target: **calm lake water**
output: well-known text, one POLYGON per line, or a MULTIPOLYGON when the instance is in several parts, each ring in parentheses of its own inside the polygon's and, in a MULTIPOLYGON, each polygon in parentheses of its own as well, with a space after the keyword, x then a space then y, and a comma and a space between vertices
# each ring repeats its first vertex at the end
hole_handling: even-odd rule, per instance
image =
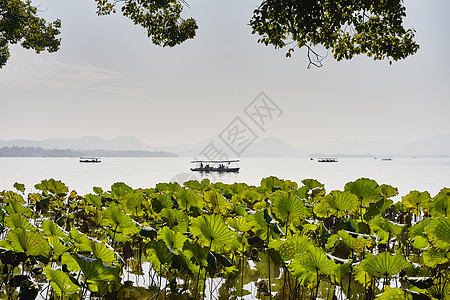
POLYGON ((209 178, 213 181, 221 181, 226 183, 243 182, 252 185, 259 185, 262 178, 273 175, 283 179, 288 179, 300 183, 302 179, 313 178, 318 180, 324 184, 327 191, 344 188, 345 183, 364 177, 374 179, 380 184, 386 183, 398 188, 400 196, 406 195, 410 190, 429 191, 432 197, 444 187, 450 187, 450 158, 395 158, 391 161, 369 158, 342 158, 336 163, 323 163, 307 158, 242 158, 240 163, 241 171, 237 174, 203 175, 189 171, 191 158, 103 158, 102 163, 96 164, 80 163, 78 158, 0 158, 0 190, 8 190, 13 189, 13 184, 17 182, 25 184, 28 192, 35 192, 34 185, 44 179, 54 178, 63 182, 72 190, 76 190, 80 195, 91 193, 94 186, 98 186, 108 190, 113 183, 121 181, 135 188, 142 187, 153 187, 160 182, 176 181, 180 182, 189 178, 196 179, 209 178))

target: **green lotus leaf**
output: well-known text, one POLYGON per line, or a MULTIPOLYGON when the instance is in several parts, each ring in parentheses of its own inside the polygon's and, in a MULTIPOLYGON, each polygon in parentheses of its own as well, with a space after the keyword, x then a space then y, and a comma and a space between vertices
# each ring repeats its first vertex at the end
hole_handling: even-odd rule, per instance
POLYGON ((93 191, 96 195, 100 195, 99 196, 103 194, 103 189, 100 187, 93 187, 93 191))
POLYGON ((21 228, 28 230, 32 230, 32 225, 28 222, 27 218, 24 217, 17 213, 15 213, 5 217, 5 222, 6 226, 12 229, 21 228))
POLYGON ((270 193, 276 190, 279 190, 282 183, 282 180, 278 179, 277 177, 271 176, 270 177, 264 178, 262 179, 260 184, 261 188, 262 188, 270 193))
POLYGON ((429 225, 430 218, 427 218, 422 221, 411 226, 408 231, 408 237, 411 242, 411 244, 414 248, 419 249, 423 249, 429 246, 428 240, 425 234, 425 227, 429 225))
POLYGON ((203 215, 192 220, 191 227, 191 231, 194 236, 198 237, 201 243, 205 246, 211 246, 212 249, 216 249, 230 243, 231 240, 234 239, 232 231, 228 227, 221 216, 217 215, 203 215))
POLYGON ((167 227, 164 227, 159 230, 158 235, 158 239, 163 240, 170 249, 176 249, 181 250, 183 247, 184 243, 188 238, 182 233, 178 231, 174 231, 167 227))
POLYGON ((363 267, 362 267, 360 263, 359 265, 355 265, 354 264, 352 273, 354 274, 354 279, 364 287, 368 288, 374 284, 374 281, 372 277, 369 273, 365 271, 363 267))
POLYGON ((2 197, 2 202, 7 203, 13 202, 17 202, 21 204, 25 204, 25 201, 22 196, 15 192, 11 191, 7 191, 7 192, 2 193, 3 199, 2 197))
POLYGON ((134 190, 123 182, 115 182, 111 187, 111 196, 116 199, 120 199, 128 193, 132 192, 134 190))
POLYGON ((413 298, 411 294, 399 288, 392 288, 388 286, 387 285, 384 289, 383 293, 375 298, 377 300, 412 300, 413 298))
POLYGON ((439 251, 431 247, 429 247, 422 253, 423 261, 424 265, 431 268, 435 268, 438 265, 447 263, 449 260, 448 254, 445 252, 439 251))
POLYGON ((402 197, 402 201, 403 205, 409 209, 417 215, 421 215, 420 210, 422 208, 426 208, 428 207, 428 203, 430 200, 430 194, 427 192, 411 191, 410 193, 402 197))
POLYGON ((55 195, 61 196, 65 196, 68 192, 68 188, 65 184, 60 181, 57 181, 52 178, 48 180, 42 180, 40 184, 36 184, 34 187, 37 189, 42 191, 45 195, 49 193, 55 195))
POLYGON ((238 194, 240 195, 242 200, 246 203, 252 205, 262 199, 262 195, 252 188, 253 189, 246 189, 244 190, 240 193, 238 194))
POLYGON ((184 182, 183 185, 184 186, 189 189, 196 190, 202 190, 202 186, 201 183, 196 180, 191 180, 184 182))
POLYGON ((402 232, 405 227, 406 229, 406 224, 399 224, 383 218, 379 216, 370 221, 370 224, 374 233, 381 239, 380 243, 384 243, 388 242, 389 236, 393 237, 394 236, 399 236, 402 232))
POLYGON ((154 269, 157 272, 161 275, 163 275, 164 271, 166 265, 170 265, 172 263, 172 259, 174 255, 173 251, 169 249, 163 240, 159 240, 156 242, 152 241, 149 245, 150 248, 147 251, 147 259, 151 262, 154 269))
POLYGON ((79 254, 74 254, 73 256, 77 262, 84 275, 88 280, 105 282, 120 282, 120 277, 119 275, 120 271, 120 267, 114 267, 104 264, 101 259, 94 259, 83 256, 79 254))
POLYGON ((450 251, 450 220, 447 218, 440 218, 438 219, 431 220, 429 225, 425 228, 425 232, 432 245, 437 248, 444 251, 450 251))
POLYGON ((272 210, 277 217, 279 221, 290 224, 294 219, 307 214, 307 210, 303 204, 303 201, 299 198, 292 192, 280 191, 276 191, 272 196, 272 210))
POLYGON ((314 208, 314 213, 319 217, 324 217, 335 216, 341 218, 347 215, 357 213, 359 205, 359 201, 357 196, 348 191, 340 192, 342 191, 333 191, 321 199, 319 203, 318 202, 314 208))
POLYGON ((260 210, 253 214, 249 216, 249 225, 251 226, 252 230, 258 237, 264 241, 266 241, 269 236, 268 233, 272 237, 278 237, 283 234, 283 233, 276 223, 268 213, 267 209, 263 210, 260 210))
POLYGON ((50 219, 46 219, 41 225, 41 228, 43 231, 45 235, 50 236, 52 235, 57 236, 64 240, 65 242, 69 241, 69 238, 59 226, 51 220, 50 219))
POLYGON ((181 188, 173 194, 176 200, 180 206, 180 208, 186 211, 189 211, 190 207, 193 206, 197 206, 198 208, 200 201, 201 203, 201 198, 194 190, 181 188))
POLYGON ((103 263, 110 265, 114 263, 117 263, 114 250, 109 247, 104 243, 98 243, 94 241, 89 241, 91 242, 91 246, 93 257, 98 258, 96 259, 101 259, 103 263))
MULTIPOLYGON (((313 198, 320 196, 324 196, 326 193, 326 189, 325 191, 324 185, 315 179, 305 179, 301 181, 305 186, 306 188, 306 195, 303 197, 309 196, 313 198)), ((302 189, 301 187, 299 190, 302 189)), ((302 196, 299 197, 303 198, 302 196)))
POLYGON ((224 215, 225 215, 233 209, 233 205, 219 193, 215 191, 208 191, 204 193, 204 199, 206 206, 208 206, 210 211, 214 212, 215 214, 224 215))
POLYGON ((48 236, 47 239, 50 245, 52 246, 53 250, 53 257, 57 259, 58 258, 63 254, 68 251, 71 247, 67 246, 63 244, 58 236, 52 235, 50 236, 48 236))
POLYGON ((89 194, 88 194, 84 196, 84 198, 88 204, 98 207, 101 207, 102 205, 101 197, 97 195, 89 194))
POLYGON ((81 270, 79 265, 77 261, 74 257, 74 256, 69 253, 70 252, 66 252, 62 254, 61 259, 61 263, 62 265, 66 265, 68 270, 72 272, 77 272, 81 270))
POLYGON ((232 228, 242 233, 244 233, 251 229, 248 219, 248 218, 242 216, 238 216, 240 217, 228 218, 226 221, 227 224, 232 228))
POLYGON ((383 252, 374 256, 369 254, 363 262, 361 262, 361 268, 369 274, 373 276, 381 278, 390 277, 397 274, 404 269, 410 266, 410 263, 406 261, 405 257, 399 253, 392 255, 388 252, 383 252))
POLYGON ((370 203, 374 202, 379 200, 381 196, 381 190, 379 185, 374 180, 366 178, 360 178, 353 182, 349 182, 345 185, 344 190, 349 191, 353 194, 357 196, 361 201, 362 207, 368 207, 370 203))
POLYGON ((15 193, 11 192, 5 192, 3 201, 9 204, 6 208, 7 213, 10 215, 14 214, 25 215, 29 215, 30 211, 30 209, 29 208, 22 205, 24 202, 23 198, 19 195, 15 193))
POLYGON ((430 212, 431 215, 435 217, 449 217, 450 215, 450 195, 447 195, 443 193, 439 193, 441 194, 436 195, 428 204, 430 212))
POLYGON ((380 186, 380 192, 386 200, 387 199, 393 197, 397 195, 398 195, 398 188, 393 187, 389 185, 383 184, 381 185, 380 186))
POLYGON ((144 197, 143 193, 139 191, 136 191, 128 193, 123 197, 122 202, 124 208, 125 208, 126 212, 134 216, 141 216, 145 213, 144 212, 142 208, 144 197))
POLYGON ((332 275, 335 271, 338 265, 331 260, 327 257, 322 249, 310 244, 303 253, 297 254, 294 259, 288 267, 292 274, 301 284, 306 286, 311 287, 316 285, 319 278, 322 274, 328 275, 332 275))
POLYGON ((163 221, 165 221, 170 228, 175 231, 178 231, 183 233, 188 231, 189 223, 189 219, 187 215, 187 214, 180 210, 174 209, 173 209, 166 208, 162 209, 159 215, 163 221))
MULTIPOLYGON (((209 252, 207 247, 203 247, 199 245, 192 243, 188 240, 187 240, 184 245, 183 249, 183 253, 188 259, 196 264, 196 266, 207 266, 207 261, 206 261, 208 253, 209 252)), ((193 267, 188 265, 190 270, 194 272, 198 272, 199 267, 191 268, 193 267)))
POLYGON ((68 275, 60 270, 52 270, 48 265, 43 272, 46 274, 47 279, 49 279, 54 292, 60 297, 64 294, 73 294, 78 292, 82 289, 72 281, 68 275))
POLYGON ((22 228, 18 228, 9 232, 7 238, 13 248, 17 252, 24 252, 30 256, 39 256, 50 257, 51 251, 50 245, 47 240, 43 237, 41 233, 37 231, 29 231, 22 228))
POLYGON ((343 230, 339 230, 337 234, 342 241, 343 242, 353 251, 357 253, 361 253, 362 252, 367 248, 369 248, 374 245, 374 241, 370 239, 368 239, 361 237, 356 237, 356 238, 352 236, 347 232, 343 230))
POLYGON ((17 182, 15 182, 13 186, 14 188, 23 193, 25 192, 25 185, 17 182))
POLYGON ((112 230, 120 232, 125 235, 131 235, 139 232, 139 230, 134 223, 131 217, 128 215, 121 209, 116 206, 109 206, 103 213, 103 220, 105 225, 110 226, 112 230))
POLYGON ((380 201, 370 203, 366 213, 364 215, 364 219, 367 221, 373 219, 374 217, 383 215, 387 208, 391 207, 394 204, 392 200, 382 198, 384 199, 378 200, 380 201))
POLYGON ((297 233, 289 237, 289 239, 284 240, 276 239, 278 240, 273 240, 269 242, 269 247, 275 250, 279 253, 282 260, 286 262, 293 259, 297 253, 304 253, 309 246, 314 244, 308 238, 308 237, 300 235, 300 233, 297 233))

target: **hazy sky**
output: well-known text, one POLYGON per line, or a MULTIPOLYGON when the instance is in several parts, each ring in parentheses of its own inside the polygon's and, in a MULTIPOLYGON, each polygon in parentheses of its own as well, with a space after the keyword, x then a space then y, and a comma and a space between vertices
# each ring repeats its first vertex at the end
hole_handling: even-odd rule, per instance
POLYGON ((284 113, 265 126, 266 132, 255 130, 259 137, 277 136, 293 146, 302 147, 306 144, 344 140, 376 141, 380 140, 409 142, 441 133, 450 133, 450 55, 450 35, 449 0, 407 0, 407 26, 415 28, 420 51, 415 55, 401 62, 375 61, 362 55, 350 61, 335 62, 330 52, 321 69, 307 69, 306 51, 297 49, 291 59, 285 58, 286 49, 279 50, 256 43, 257 38, 247 24, 260 1, 250 0, 190 0, 184 15, 196 17, 199 27, 196 38, 174 48, 161 48, 152 44, 142 29, 132 25, 131 21, 119 15, 97 17, 94 0, 32 0, 43 11, 41 15, 50 20, 62 19, 62 47, 57 53, 37 55, 18 46, 12 46, 10 61, 0 72, 0 101, 2 114, 0 120, 0 139, 43 139, 53 137, 76 137, 95 135, 108 139, 121 135, 132 135, 153 146, 165 146, 195 142, 218 135, 238 116, 246 123, 244 109, 263 91, 284 113))

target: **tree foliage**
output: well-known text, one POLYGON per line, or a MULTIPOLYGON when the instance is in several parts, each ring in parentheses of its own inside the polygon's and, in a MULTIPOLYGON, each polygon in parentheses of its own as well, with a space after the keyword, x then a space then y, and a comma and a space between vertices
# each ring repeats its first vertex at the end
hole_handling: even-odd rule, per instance
POLYGON ((32 49, 39 53, 42 51, 54 52, 58 50, 60 45, 60 38, 56 38, 60 33, 61 21, 58 19, 52 22, 48 22, 37 15, 37 8, 31 5, 31 1, 15 0, 0 0, 0 69, 5 65, 10 56, 9 45, 20 43, 23 48, 28 49, 32 49))
MULTIPOLYGON (((415 30, 404 27, 403 22, 407 12, 402 0, 345 0, 331 1, 309 0, 264 0, 254 11, 249 23, 254 33, 260 35, 258 42, 278 48, 289 47, 285 56, 290 57, 296 47, 308 49, 309 65, 321 66, 321 61, 324 57, 316 53, 314 47, 319 45, 332 52, 336 60, 351 59, 356 55, 365 54, 377 60, 388 59, 390 63, 407 57, 417 52, 419 46, 414 40, 415 30)), ((173 47, 195 37, 198 26, 194 18, 182 18, 183 9, 190 6, 185 0, 95 0, 98 15, 110 15, 119 11, 125 17, 130 19, 134 24, 142 27, 155 45, 173 47)), ((31 5, 29 0, 1 0, 0 5, 0 67, 5 64, 9 56, 8 44, 14 44, 21 41, 23 47, 38 52, 45 50, 50 52, 58 50, 60 41, 57 37, 61 23, 57 20, 50 24, 36 15, 37 9, 31 5)))
POLYGON ((320 66, 320 57, 312 50, 312 46, 319 45, 332 50, 335 60, 350 59, 359 54, 366 54, 376 60, 387 59, 396 61, 407 57, 417 52, 419 47, 414 41, 415 29, 406 29, 403 25, 403 20, 406 15, 406 10, 402 0, 346 0, 330 1, 308 0, 297 1, 293 0, 265 0, 255 11, 250 22, 253 32, 263 36, 257 41, 266 45, 272 45, 276 48, 282 48, 289 45, 294 45, 288 51, 287 56, 291 56, 291 52, 296 47, 307 47, 311 63, 320 66), (311 50, 315 57, 311 58, 311 50))

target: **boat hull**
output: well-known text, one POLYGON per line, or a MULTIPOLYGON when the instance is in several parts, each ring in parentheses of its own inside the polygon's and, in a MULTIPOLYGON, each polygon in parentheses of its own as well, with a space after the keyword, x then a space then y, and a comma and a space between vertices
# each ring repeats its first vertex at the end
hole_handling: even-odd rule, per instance
POLYGON ((240 167, 235 167, 237 168, 191 168, 191 171, 204 172, 210 172, 227 173, 235 173, 239 172, 240 167))

